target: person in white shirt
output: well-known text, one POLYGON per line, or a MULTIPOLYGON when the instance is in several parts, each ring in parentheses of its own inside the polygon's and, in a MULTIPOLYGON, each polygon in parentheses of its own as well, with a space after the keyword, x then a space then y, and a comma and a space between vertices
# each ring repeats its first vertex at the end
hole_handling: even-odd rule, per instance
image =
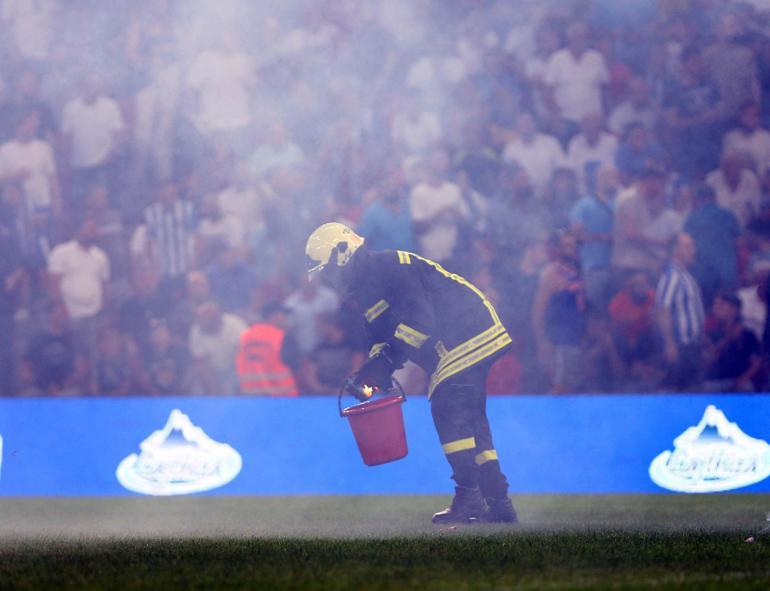
POLYGON ((201 215, 196 232, 196 253, 195 260, 202 267, 212 263, 218 255, 225 251, 236 251, 243 255, 245 245, 244 234, 244 227, 241 219, 231 215, 226 215, 222 213, 216 195, 208 195, 203 200, 201 206, 201 215))
POLYGON ((105 287, 110 275, 110 266, 108 258, 104 251, 95 245, 97 226, 94 220, 88 218, 80 224, 77 234, 72 240, 58 245, 52 250, 48 262, 48 271, 52 280, 51 283, 56 299, 60 298, 64 303, 70 318, 75 321, 92 318, 99 314, 103 308, 105 287))
POLYGON ((762 204, 761 187, 756 174, 745 166, 745 158, 740 154, 728 151, 722 157, 719 168, 713 171, 706 176, 705 182, 715 190, 717 203, 722 207, 732 212, 738 220, 741 227, 745 228, 748 223, 760 210, 762 204))
POLYGON ((444 149, 435 149, 431 154, 428 161, 426 179, 413 187, 409 197, 410 214, 416 231, 421 252, 428 258, 437 262, 444 263, 452 258, 458 241, 461 227, 471 216, 459 186, 446 179, 449 163, 448 155, 444 149))
POLYGON ((636 77, 630 80, 628 84, 628 98, 616 106, 612 111, 608 119, 608 129, 619 137, 631 123, 639 123, 651 132, 655 131, 657 120, 657 112, 651 99, 651 95, 648 83, 644 79, 636 77))
POLYGON ((604 87, 609 81, 609 75, 604 58, 598 51, 588 48, 588 29, 584 23, 574 23, 567 28, 568 44, 566 48, 554 52, 547 63, 544 80, 550 91, 549 102, 562 118, 576 123, 581 121, 586 115, 594 113, 604 113, 603 102, 604 87))
POLYGON ((237 49, 233 35, 226 35, 221 41, 220 47, 202 52, 195 58, 187 74, 187 84, 193 92, 197 108, 193 123, 204 136, 223 135, 232 140, 237 140, 236 150, 239 154, 248 148, 244 135, 250 135, 249 131, 253 121, 251 100, 255 83, 255 75, 253 65, 248 56, 237 49))
POLYGON ((26 60, 43 61, 49 59, 57 13, 60 7, 60 0, 3 0, 0 12, 0 19, 10 32, 14 42, 16 51, 20 57, 26 60))
POLYGON ((136 179, 144 179, 149 175, 157 181, 168 181, 173 175, 175 128, 180 100, 183 80, 181 66, 174 59, 172 43, 161 43, 153 47, 148 84, 138 92, 135 98, 135 116, 133 140, 136 179))
POLYGON ((507 144, 503 152, 503 160, 508 163, 517 163, 527 171, 536 193, 540 195, 550 180, 554 170, 564 164, 565 156, 560 144, 553 136, 538 132, 534 118, 529 112, 521 112, 517 118, 516 123, 516 137, 507 144))
POLYGON ((593 113, 585 116, 581 121, 581 132, 573 137, 569 144, 567 152, 567 167, 572 168, 585 187, 586 165, 593 163, 598 167, 614 165, 618 146, 617 138, 612 134, 603 130, 603 120, 600 114, 593 113))
POLYGON ((760 178, 764 178, 770 166, 770 131, 761 127, 761 115, 759 106, 754 100, 744 104, 739 112, 738 127, 726 133, 723 142, 723 152, 744 153, 750 157, 755 171, 760 178))
POLYGON ((435 113, 422 109, 420 105, 419 100, 414 93, 404 95, 402 108, 394 118, 391 125, 391 137, 398 148, 406 156, 410 156, 424 152, 434 146, 441 140, 443 133, 442 127, 439 119, 435 113))
POLYGON ((333 290, 317 281, 303 281, 298 289, 290 294, 283 303, 289 312, 289 322, 300 352, 304 355, 311 353, 317 347, 321 340, 318 320, 325 314, 336 312, 340 307, 340 300, 333 290))
POLYGON ((66 146, 65 152, 69 155, 68 163, 72 168, 76 195, 82 197, 92 183, 112 187, 113 174, 110 167, 121 146, 125 126, 120 108, 116 101, 104 94, 100 87, 100 83, 95 77, 89 77, 84 80, 82 94, 66 103, 63 110, 60 130, 64 137, 66 146))
POLYGON ((244 320, 234 314, 222 312, 218 304, 210 300, 199 305, 196 311, 196 320, 189 333, 189 349, 193 358, 196 384, 201 394, 234 395, 240 392, 236 369, 236 357, 241 335, 248 327, 244 320))
POLYGON ((23 114, 17 124, 15 138, 0 146, 0 180, 18 182, 22 190, 26 206, 29 212, 58 216, 61 212, 61 203, 59 185, 53 151, 50 145, 37 137, 40 120, 38 112, 33 110, 23 114))
POLYGON ((523 63, 524 73, 533 86, 533 95, 532 99, 534 112, 541 117, 548 117, 550 113, 547 101, 548 90, 545 80, 548 62, 553 54, 560 49, 561 41, 559 33, 553 25, 540 23, 535 34, 535 51, 529 56, 516 55, 523 63))

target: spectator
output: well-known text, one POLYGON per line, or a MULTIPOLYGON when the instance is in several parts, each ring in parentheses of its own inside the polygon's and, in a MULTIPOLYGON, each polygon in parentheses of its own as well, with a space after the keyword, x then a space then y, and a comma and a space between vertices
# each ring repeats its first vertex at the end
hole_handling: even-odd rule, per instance
POLYGON ((96 226, 96 245, 106 253, 111 265, 111 275, 115 277, 126 277, 130 270, 123 221, 123 217, 119 211, 111 207, 107 189, 102 186, 94 185, 88 193, 85 199, 85 216, 93 220, 96 226))
POLYGON ((750 221, 760 211, 762 197, 759 182, 755 173, 748 169, 745 165, 745 158, 735 152, 727 152, 722 156, 720 167, 708 175, 705 182, 715 191, 717 203, 734 214, 743 230, 750 221))
POLYGON ((718 146, 720 131, 721 109, 718 90, 708 78, 700 50, 696 47, 689 47, 682 52, 682 75, 667 85, 664 101, 665 138, 672 161, 683 177, 689 180, 700 178, 715 167, 718 163, 718 146))
POLYGON ((744 33, 742 24, 737 15, 730 11, 724 11, 715 26, 715 42, 704 50, 704 62, 708 64, 709 74, 719 93, 721 100, 721 115, 724 120, 729 120, 737 116, 741 105, 748 101, 758 102, 760 98, 756 58, 751 49, 739 42, 744 33))
POLYGON ((155 261, 163 284, 160 288, 164 291, 173 290, 180 291, 186 274, 195 268, 194 251, 194 234, 196 221, 194 207, 190 201, 180 198, 176 182, 166 182, 159 186, 156 193, 156 200, 144 210, 144 221, 148 241, 147 246, 150 258, 155 261))
POLYGON ((556 393, 577 392, 583 384, 581 344, 586 327, 584 287, 577 255, 577 241, 570 233, 557 233, 550 239, 554 258, 541 272, 532 310, 532 320, 539 359, 552 381, 552 391, 556 393))
POLYGON ((552 136, 538 132, 533 115, 527 112, 521 112, 516 119, 516 137, 506 144, 503 154, 503 160, 510 163, 516 163, 526 170, 537 196, 541 195, 556 169, 564 164, 565 157, 564 153, 558 141, 552 136))
POLYGON ((741 300, 732 292, 724 291, 717 294, 714 300, 712 312, 716 327, 707 334, 708 339, 704 356, 706 362, 704 390, 714 392, 728 392, 751 391, 755 389, 753 381, 758 375, 761 368, 760 349, 759 341, 753 332, 743 326, 741 319, 741 300))
POLYGON ((646 128, 638 123, 631 123, 626 130, 616 156, 616 163, 624 186, 628 186, 647 168, 661 165, 664 160, 664 155, 661 149, 651 140, 650 135, 646 128))
POLYGON ((672 245, 669 265, 659 280, 656 293, 656 316, 658 328, 663 338, 664 353, 668 371, 661 386, 682 391, 697 388, 700 384, 702 377, 702 353, 705 317, 700 288, 688 269, 695 261, 696 252, 694 240, 689 234, 679 233, 672 245))
POLYGON ((162 320, 154 320, 152 324, 148 347, 144 350, 144 366, 146 373, 146 391, 152 395, 179 395, 187 392, 189 360, 190 356, 188 349, 177 342, 173 337, 166 323, 162 320))
POLYGON ((315 349, 321 339, 318 330, 318 318, 325 313, 336 312, 340 307, 340 302, 333 291, 318 281, 303 281, 300 287, 285 299, 284 304, 289 314, 289 327, 296 337, 301 355, 308 355, 315 349))
POLYGON ((27 113, 34 111, 39 114, 39 127, 40 137, 52 146, 55 141, 56 123, 53 111, 47 102, 43 99, 40 89, 40 75, 36 69, 30 68, 25 68, 15 77, 10 106, 10 112, 20 120, 27 113))
POLYGON ((0 145, 0 177, 7 182, 19 183, 23 193, 24 205, 29 211, 45 217, 50 221, 61 216, 62 209, 56 165, 52 148, 48 143, 38 138, 39 122, 39 113, 35 111, 27 111, 19 115, 14 139, 0 145))
POLYGON ((597 167, 603 165, 615 165, 618 144, 615 136, 603 130, 603 121, 601 115, 594 113, 583 116, 581 120, 581 131, 570 141, 567 153, 567 166, 573 170, 577 175, 584 187, 586 186, 587 167, 592 164, 597 167))
POLYGON ((501 167, 498 184, 498 191, 490 199, 488 211, 488 239, 500 255, 500 259, 505 259, 509 265, 515 267, 529 245, 546 239, 550 227, 547 223, 547 211, 544 202, 536 198, 528 175, 525 170, 515 165, 508 164, 501 167))
POLYGON ((238 249, 223 249, 212 259, 207 269, 207 276, 211 287, 211 291, 221 305, 223 310, 245 316, 250 306, 254 292, 259 286, 259 281, 252 264, 246 260, 238 249))
POLYGON ((21 255, 16 234, 15 217, 10 205, 4 202, 0 202, 0 332, 3 336, 0 340, 0 395, 10 396, 16 392, 16 370, 14 346, 15 342, 15 318, 19 302, 19 296, 25 277, 21 255))
POLYGON ((583 361, 582 366, 582 387, 594 392, 606 392, 617 391, 624 376, 624 365, 616 346, 610 328, 610 322, 606 312, 589 306, 587 309, 585 334, 581 345, 583 361))
POLYGON ((174 146, 177 130, 177 120, 182 91, 182 68, 173 56, 174 48, 167 40, 159 42, 150 49, 150 64, 148 68, 148 83, 135 96, 136 119, 133 129, 134 164, 136 177, 140 180, 148 177, 156 182, 163 182, 171 180, 174 172, 174 146))
POLYGON ((647 274, 639 272, 629 277, 623 287, 611 300, 608 309, 611 321, 611 330, 617 351, 624 364, 624 372, 627 383, 645 391, 653 388, 659 380, 654 378, 654 367, 657 361, 657 353, 660 347, 655 318, 655 292, 650 283, 647 274))
POLYGON ((290 139, 285 124, 279 120, 271 124, 265 136, 265 142, 258 145, 248 160, 251 173, 260 179, 268 177, 273 171, 301 165, 306 160, 302 149, 290 139))
POLYGON ((569 214, 579 199, 581 194, 578 178, 574 171, 568 168, 558 168, 554 172, 544 194, 541 199, 544 211, 542 215, 549 230, 566 229, 570 223, 569 214))
POLYGON ((608 119, 608 130, 620 137, 631 124, 637 124, 643 126, 649 133, 654 133, 657 125, 657 112, 651 96, 649 86, 644 79, 636 77, 630 80, 628 86, 628 98, 616 106, 612 111, 608 119))
POLYGON ((2 11, 0 15, 3 24, 9 28, 14 42, 14 50, 22 60, 43 61, 49 57, 55 34, 54 26, 56 22, 59 11, 63 8, 58 0, 43 0, 31 3, 25 0, 6 0, 2 5, 2 11))
POLYGON ((246 242, 255 252, 259 252, 265 241, 266 227, 266 209, 275 198, 269 185, 265 182, 257 183, 253 181, 248 166, 244 163, 237 163, 233 170, 230 181, 227 185, 217 196, 218 205, 222 215, 236 217, 242 223, 246 242))
POLYGON ((326 313, 318 317, 318 328, 320 336, 320 343, 308 357, 306 381, 303 392, 311 394, 325 394, 336 393, 345 379, 349 375, 365 361, 365 356, 346 336, 341 324, 339 317, 336 313, 326 313))
POLYGON ((416 250, 416 244, 408 198, 408 188, 404 182, 403 173, 400 168, 394 168, 388 172, 378 188, 374 189, 374 201, 364 210, 357 228, 357 232, 366 239, 368 247, 374 250, 393 249, 398 249, 412 252, 416 250))
POLYGON ((737 220, 731 212, 716 203, 714 190, 709 185, 702 185, 695 191, 694 210, 685 222, 684 229, 695 240, 696 250, 696 259, 692 268, 692 273, 701 287, 705 302, 710 302, 717 290, 737 288, 738 272, 738 241, 740 234, 740 228, 737 220))
POLYGON ((298 396, 297 384, 290 367, 296 354, 296 346, 286 334, 288 323, 288 311, 280 304, 269 304, 263 307, 260 321, 250 327, 241 334, 236 361, 241 393, 250 395, 273 396, 298 396))
POLYGON ((88 387, 90 392, 94 392, 96 388, 94 370, 98 357, 98 351, 96 342, 98 326, 105 303, 106 288, 110 275, 110 263, 105 252, 95 245, 97 231, 95 222, 91 219, 86 219, 80 223, 74 239, 56 246, 49 257, 48 268, 51 280, 52 299, 63 301, 73 325, 73 329, 84 344, 87 355, 88 367, 90 371, 88 387))
POLYGON ((572 208, 570 213, 571 231, 578 238, 581 265, 585 280, 587 301, 598 310, 605 310, 611 296, 611 268, 614 203, 619 186, 618 171, 611 166, 604 166, 597 172, 596 191, 581 198, 572 208))
POLYGON ((222 311, 216 301, 210 300, 198 306, 196 313, 196 318, 189 335, 189 349, 192 357, 195 382, 192 386, 198 393, 212 395, 236 395, 239 391, 239 382, 236 370, 236 358, 241 336, 248 327, 242 319, 235 315, 222 311))
POLYGON ((123 396, 138 393, 143 374, 143 370, 136 345, 127 335, 122 333, 113 326, 107 326, 100 331, 97 337, 98 356, 95 362, 94 372, 95 389, 94 394, 105 396, 123 396))
POLYGON ((449 262, 454 255, 461 228, 470 215, 466 204, 457 185, 447 180, 449 157, 444 149, 436 149, 431 154, 426 165, 426 179, 413 187, 409 199, 411 216, 418 239, 421 254, 439 263, 449 262))
POLYGON ((749 156, 752 170, 756 173, 759 178, 764 178, 770 168, 770 131, 761 127, 760 108, 756 102, 747 102, 741 108, 738 120, 738 127, 730 131, 724 136, 723 153, 731 152, 749 156))
POLYGON ((91 185, 97 184, 112 189, 115 176, 114 166, 122 143, 125 126, 122 113, 116 101, 104 93, 100 82, 95 76, 87 76, 82 82, 80 94, 65 104, 62 115, 60 131, 64 138, 67 163, 71 168, 73 189, 72 196, 76 202, 82 198, 91 185))
POLYGON ((440 120, 436 114, 422 108, 416 94, 410 92, 402 97, 403 104, 393 119, 391 126, 391 138, 397 151, 406 157, 423 154, 436 146, 442 138, 443 132, 440 120))
POLYGON ((641 175, 630 191, 618 198, 614 212, 612 262, 614 269, 621 276, 621 280, 638 271, 646 272, 652 277, 656 277, 665 263, 667 250, 671 242, 681 230, 683 226, 682 215, 665 205, 665 190, 666 174, 661 168, 647 168, 641 175))
POLYGON ((242 220, 230 215, 223 215, 217 199, 215 195, 209 195, 203 198, 200 210, 200 217, 195 235, 195 261, 202 269, 210 266, 223 252, 232 251, 239 257, 244 253, 244 232, 242 220))
POLYGON ((604 58, 599 52, 588 47, 588 28, 584 23, 574 22, 566 29, 567 47, 554 52, 548 61, 545 72, 544 81, 549 88, 549 101, 551 108, 563 118, 575 124, 580 123, 587 115, 604 114, 603 94, 605 87, 609 80, 609 76, 604 58))
POLYGON ((44 326, 32 333, 24 352, 22 364, 22 391, 23 395, 48 396, 65 396, 82 395, 86 390, 89 370, 87 356, 81 343, 72 329, 67 310, 61 302, 52 300, 47 307, 44 326))
POLYGON ((95 245, 97 226, 92 219, 87 218, 80 223, 73 239, 55 247, 51 253, 47 269, 51 275, 53 299, 62 301, 67 309, 70 319, 76 322, 89 322, 96 318, 103 309, 104 305, 106 284, 110 276, 110 263, 104 251, 95 245))
POLYGON ((211 140, 223 140, 234 147, 236 154, 243 156, 251 145, 251 133, 252 118, 251 99, 255 82, 254 67, 249 57, 239 48, 239 44, 232 32, 224 32, 220 37, 216 46, 203 51, 196 56, 187 74, 187 85, 192 90, 196 107, 194 123, 198 131, 211 140))
POLYGON ((524 55, 518 56, 523 62, 523 69, 532 86, 534 110, 539 117, 546 117, 550 114, 548 106, 548 87, 545 80, 549 58, 562 47, 561 37, 557 28, 550 23, 541 23, 535 32, 535 44, 534 53, 528 56, 524 55))

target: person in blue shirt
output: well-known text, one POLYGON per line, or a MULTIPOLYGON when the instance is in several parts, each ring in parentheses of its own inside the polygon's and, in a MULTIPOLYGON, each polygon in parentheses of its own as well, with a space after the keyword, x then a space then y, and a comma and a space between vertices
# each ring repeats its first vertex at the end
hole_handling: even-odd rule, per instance
POLYGON ((714 189, 707 185, 699 185, 694 192, 694 209, 685 222, 684 230, 693 237, 696 247, 696 257, 692 271, 702 290, 704 299, 707 304, 720 289, 736 289, 738 282, 738 240, 740 236, 739 224, 734 214, 717 204, 714 189))
POLYGON ((581 198, 573 207, 570 213, 571 231, 578 237, 580 262, 584 275, 587 300, 599 309, 605 310, 611 297, 611 273, 610 269, 612 242, 613 218, 613 205, 619 186, 619 173, 613 166, 605 165, 598 169, 596 176, 595 189, 592 193, 581 198))
POLYGON ((379 189, 377 198, 363 213, 356 230, 360 235, 365 237, 371 248, 376 250, 395 249, 412 252, 417 249, 411 216, 408 204, 408 195, 402 173, 398 171, 392 171, 386 178, 379 189))

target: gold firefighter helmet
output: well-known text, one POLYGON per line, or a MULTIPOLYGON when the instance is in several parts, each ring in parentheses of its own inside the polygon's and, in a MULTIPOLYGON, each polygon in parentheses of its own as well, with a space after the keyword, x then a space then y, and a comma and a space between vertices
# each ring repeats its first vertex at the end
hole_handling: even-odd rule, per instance
POLYGON ((351 228, 344 224, 336 222, 330 222, 320 226, 311 233, 306 244, 306 256, 309 276, 321 270, 330 263, 342 267, 348 263, 357 249, 364 243, 364 238, 354 232, 351 228))

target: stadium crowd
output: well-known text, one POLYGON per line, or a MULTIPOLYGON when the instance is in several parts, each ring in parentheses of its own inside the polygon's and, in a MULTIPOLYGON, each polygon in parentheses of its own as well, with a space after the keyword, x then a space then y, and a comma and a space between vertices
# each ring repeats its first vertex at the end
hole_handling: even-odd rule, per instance
MULTIPOLYGON (((0 393, 7 396, 130 395, 272 393, 245 382, 244 334, 255 325, 267 331, 290 375, 272 394, 336 394, 340 381, 365 358, 359 322, 326 287, 305 278, 304 240, 323 221, 346 221, 373 247, 415 251, 468 278, 493 300, 515 341, 513 350, 497 362, 490 378, 490 392, 754 391, 766 388, 770 367, 770 129, 770 2, 714 0, 473 0, 299 0, 274 6, 240 1, 122 0, 1 0, 0 49, 4 64, 0 84, 0 393)), ((425 388, 424 375, 407 366, 400 378, 415 394, 425 388)))

